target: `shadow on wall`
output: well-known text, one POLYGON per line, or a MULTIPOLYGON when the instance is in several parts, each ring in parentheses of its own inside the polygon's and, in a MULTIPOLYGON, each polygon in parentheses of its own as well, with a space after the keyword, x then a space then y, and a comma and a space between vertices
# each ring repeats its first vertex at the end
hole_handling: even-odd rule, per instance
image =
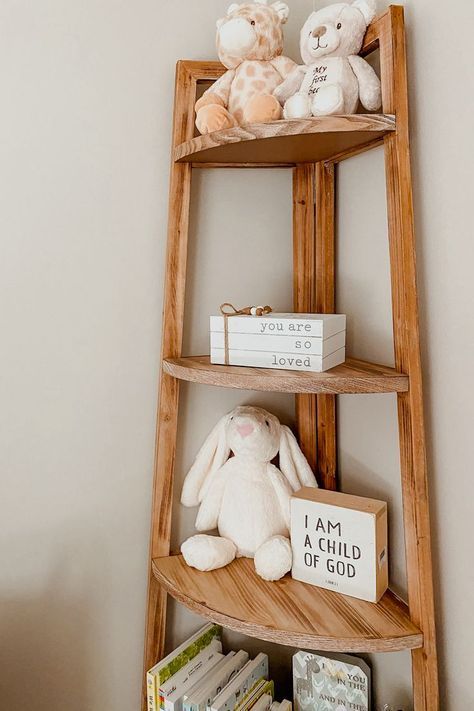
POLYGON ((90 677, 92 633, 92 621, 90 611, 90 602, 79 585, 71 585, 72 580, 77 584, 77 571, 70 572, 74 564, 72 556, 64 556, 51 573, 39 595, 34 593, 13 599, 5 598, 0 599, 0 637, 1 641, 0 656, 0 708, 4 711, 25 711, 29 709, 48 709, 54 711, 61 709, 84 710, 91 707, 88 701, 88 681, 90 677))

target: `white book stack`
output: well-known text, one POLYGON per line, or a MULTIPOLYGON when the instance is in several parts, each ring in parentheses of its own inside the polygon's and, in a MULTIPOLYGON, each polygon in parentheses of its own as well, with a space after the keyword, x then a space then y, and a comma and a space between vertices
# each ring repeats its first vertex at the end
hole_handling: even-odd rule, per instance
POLYGON ((237 315, 228 317, 218 316, 210 316, 210 337, 211 363, 275 369, 323 372, 345 362, 346 315, 319 314, 271 313, 264 316, 237 315))

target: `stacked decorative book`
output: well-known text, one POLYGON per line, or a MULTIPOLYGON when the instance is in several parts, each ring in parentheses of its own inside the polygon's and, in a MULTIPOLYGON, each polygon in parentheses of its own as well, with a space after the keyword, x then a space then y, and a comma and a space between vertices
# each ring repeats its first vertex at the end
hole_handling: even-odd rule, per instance
POLYGON ((314 314, 270 313, 263 316, 243 315, 221 316, 211 316, 210 323, 211 363, 277 369, 323 372, 345 362, 346 324, 346 316, 333 314, 314 314))

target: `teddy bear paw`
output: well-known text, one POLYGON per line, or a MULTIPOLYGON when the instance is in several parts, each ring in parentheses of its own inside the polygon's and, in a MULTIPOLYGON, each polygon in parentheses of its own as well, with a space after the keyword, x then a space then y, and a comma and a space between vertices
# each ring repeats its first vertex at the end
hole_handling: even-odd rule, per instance
POLYGON ((256 95, 249 100, 244 109, 243 119, 244 123, 267 123, 280 119, 282 115, 282 108, 277 98, 271 95, 256 95))
POLYGON ((282 536, 274 536, 259 547, 255 554, 254 561, 255 567, 257 574, 265 580, 272 581, 278 580, 291 570, 292 564, 292 554, 291 545, 289 539, 282 536))
POLYGON ((217 104, 211 104, 201 107, 198 111, 196 117, 196 126, 201 134, 207 134, 218 130, 222 130, 234 127, 238 125, 236 120, 234 118, 224 107, 217 104))
POLYGON ((313 116, 327 116, 344 113, 344 97, 342 89, 339 85, 335 84, 322 87, 319 89, 311 104, 311 108, 313 116))
POLYGON ((308 95, 301 93, 297 93, 286 101, 284 108, 284 119, 305 119, 311 117, 311 103, 308 95))
POLYGON ((214 570, 228 565, 236 556, 236 547, 232 541, 224 538, 202 534, 198 534, 188 539, 182 544, 181 549, 184 559, 188 566, 204 571, 214 570))

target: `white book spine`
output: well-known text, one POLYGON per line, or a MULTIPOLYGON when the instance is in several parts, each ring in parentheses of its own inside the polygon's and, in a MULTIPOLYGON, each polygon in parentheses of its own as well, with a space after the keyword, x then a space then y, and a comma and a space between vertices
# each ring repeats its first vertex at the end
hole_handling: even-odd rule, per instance
MULTIPOLYGON (((267 335, 311 336, 322 338, 326 338, 346 329, 346 316, 342 315, 286 314, 275 314, 263 317, 245 316, 232 316, 227 319, 228 332, 267 335)), ((210 316, 210 331, 224 331, 224 316, 210 316)))
MULTIPOLYGON (((342 348, 323 359, 321 356, 299 356, 292 354, 287 354, 267 352, 230 350, 228 356, 229 365, 285 370, 312 372, 322 372, 335 367, 345 362, 345 348, 342 348)), ((211 350, 211 364, 225 365, 225 352, 222 350, 211 350)))
POLYGON ((160 687, 160 697, 163 701, 165 711, 180 711, 182 704, 182 697, 191 686, 203 675, 204 671, 217 663, 223 656, 221 653, 222 646, 220 640, 213 640, 209 646, 195 657, 167 682, 160 687))
POLYGON ((211 706, 213 700, 222 690, 230 682, 249 660, 249 656, 247 652, 241 650, 228 660, 224 666, 215 671, 215 675, 209 682, 208 686, 201 686, 196 695, 195 703, 188 704, 193 699, 189 699, 184 705, 185 711, 204 711, 211 706))
POLYGON ((260 652, 255 659, 244 666, 240 673, 233 679, 214 700, 212 704, 212 711, 233 711, 234 709, 250 690, 256 682, 262 679, 268 679, 268 656, 260 652))
MULTIPOLYGON (((327 356, 345 346, 346 332, 342 331, 324 340, 320 338, 309 336, 265 335, 238 333, 228 333, 228 350, 257 351, 262 351, 304 355, 327 356)), ((211 350, 225 349, 225 332, 211 332, 210 337, 211 350)))

